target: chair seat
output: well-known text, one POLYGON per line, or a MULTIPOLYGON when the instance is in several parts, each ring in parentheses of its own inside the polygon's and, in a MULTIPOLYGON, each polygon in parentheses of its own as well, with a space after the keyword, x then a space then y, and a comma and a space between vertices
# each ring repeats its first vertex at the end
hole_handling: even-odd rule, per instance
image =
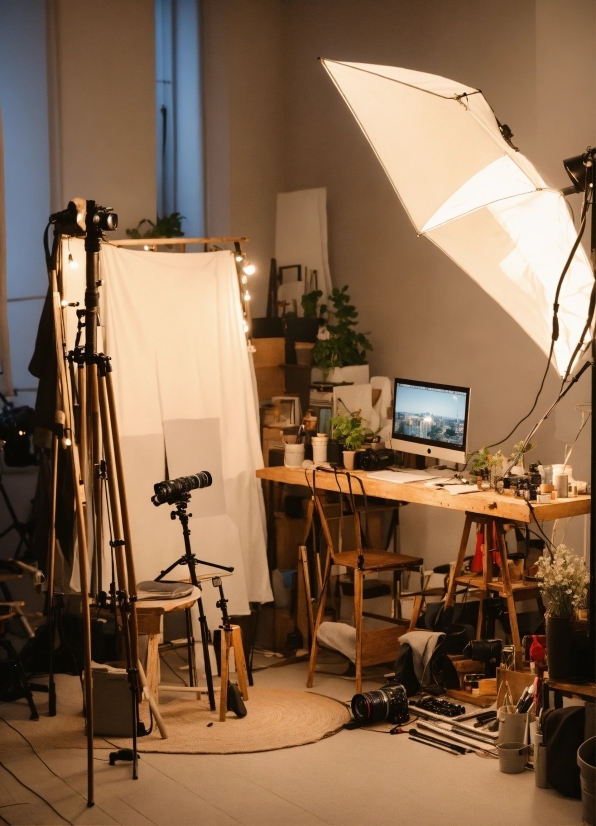
MULTIPOLYGON (((364 558, 364 563, 363 570, 367 571, 403 569, 420 567, 423 563, 422 558, 394 553, 387 551, 366 549, 361 552, 364 558)), ((333 553, 333 562, 338 565, 342 565, 348 568, 357 569, 359 552, 357 551, 346 551, 339 553, 333 553)))

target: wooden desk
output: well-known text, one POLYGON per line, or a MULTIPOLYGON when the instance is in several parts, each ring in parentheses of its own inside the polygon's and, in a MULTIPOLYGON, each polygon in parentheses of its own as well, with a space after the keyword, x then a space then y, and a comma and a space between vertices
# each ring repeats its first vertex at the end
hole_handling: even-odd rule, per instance
MULTIPOLYGON (((521 644, 515 608, 515 601, 540 597, 537 583, 510 582, 503 529, 503 523, 510 521, 527 523, 551 521, 590 513, 590 496, 581 496, 570 499, 557 499, 545 504, 531 503, 516 497, 500 495, 493 491, 478 491, 454 496, 446 491, 425 487, 423 482, 397 483, 376 479, 363 471, 357 471, 352 474, 362 479, 367 496, 450 509, 465 513, 466 517, 457 560, 446 597, 446 605, 451 605, 455 598, 455 589, 458 582, 480 590, 481 607, 487 594, 493 591, 507 601, 511 624, 512 640, 517 652, 517 660, 521 663, 521 644), (482 523, 486 538, 482 575, 460 575, 471 527, 473 522, 482 523), (492 580, 492 558, 488 546, 495 532, 501 565, 501 580, 492 580)), ((313 469, 268 467, 257 471, 257 477, 267 481, 313 487, 313 469)), ((320 471, 316 476, 317 489, 337 491, 340 484, 343 491, 349 492, 346 477, 320 471)), ((480 636, 482 613, 481 609, 476 636, 480 636)), ((352 486, 354 494, 360 494, 359 485, 352 486)))
MULTIPOLYGON (((353 471, 352 475, 362 478, 367 495, 385 499, 431 506, 466 512, 471 512, 513 521, 519 521, 529 523, 535 521, 526 501, 515 497, 500 495, 493 491, 482 491, 454 496, 448 492, 424 487, 424 482, 414 482, 403 484, 384 481, 368 477, 365 471, 353 471)), ((549 521, 590 513, 590 496, 579 496, 572 499, 558 499, 546 504, 531 503, 538 522, 549 521)), ((305 486, 312 485, 313 471, 299 468, 268 467, 256 471, 257 477, 268 481, 305 486)), ((319 472, 316 477, 318 488, 331 491, 337 491, 337 480, 333 474, 319 472)), ((348 491, 345 479, 341 479, 342 490, 348 491)), ((355 488, 353 493, 358 494, 359 490, 355 488)))

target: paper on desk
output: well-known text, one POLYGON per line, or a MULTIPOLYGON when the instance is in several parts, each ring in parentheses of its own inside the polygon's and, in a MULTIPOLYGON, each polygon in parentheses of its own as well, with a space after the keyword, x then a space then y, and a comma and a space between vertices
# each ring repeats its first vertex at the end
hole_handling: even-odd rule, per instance
POLYGON ((367 473, 367 478, 371 478, 396 483, 405 483, 418 482, 426 480, 440 478, 440 477, 431 476, 428 472, 424 471, 396 470, 398 471, 384 470, 379 471, 375 471, 367 473))
POLYGON ((452 495, 468 494, 469 493, 478 492, 477 486, 468 484, 453 484, 451 483, 447 484, 434 481, 430 481, 423 486, 438 490, 440 489, 448 491, 452 495))

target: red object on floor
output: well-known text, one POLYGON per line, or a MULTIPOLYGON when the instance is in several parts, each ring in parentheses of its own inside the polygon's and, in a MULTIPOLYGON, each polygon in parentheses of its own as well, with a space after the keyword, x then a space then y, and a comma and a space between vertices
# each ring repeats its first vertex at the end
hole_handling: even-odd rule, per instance
POLYGON ((481 572, 483 569, 483 564, 482 551, 484 540, 484 532, 482 527, 476 532, 476 547, 474 557, 470 566, 470 570, 474 572, 481 572))

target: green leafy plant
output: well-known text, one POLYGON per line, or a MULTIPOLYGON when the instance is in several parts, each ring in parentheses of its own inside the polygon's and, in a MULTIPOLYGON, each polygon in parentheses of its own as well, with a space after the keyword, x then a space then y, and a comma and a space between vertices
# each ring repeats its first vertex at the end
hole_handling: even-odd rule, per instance
POLYGON ((537 443, 529 442, 526 445, 524 441, 521 441, 514 445, 513 452, 510 454, 509 459, 515 465, 521 464, 523 468, 523 457, 529 452, 537 447, 537 443))
POLYGON ((304 317, 313 318, 324 318, 327 312, 327 305, 322 305, 318 308, 319 312, 317 314, 317 309, 319 300, 323 295, 322 290, 315 290, 304 294, 301 299, 301 304, 304 311, 304 317))
POLYGON ((467 459, 473 459, 471 466, 472 474, 477 476, 482 474, 485 470, 491 471, 499 467, 503 461, 503 455, 501 449, 492 455, 487 447, 484 447, 479 450, 467 456, 467 459))
POLYGON ((327 337, 320 336, 313 350, 313 362, 325 373, 337 367, 366 364, 366 351, 372 350, 372 345, 365 335, 354 330, 357 324, 358 314, 354 305, 350 304, 350 298, 347 285, 340 289, 334 288, 328 298, 333 308, 322 305, 320 317, 324 319, 327 337))
POLYGON ((156 223, 148 219, 142 219, 135 229, 126 229, 126 235, 130 238, 136 239, 147 238, 184 237, 184 232, 181 226, 181 222, 186 219, 178 212, 174 212, 169 215, 163 216, 157 216, 156 223), (143 225, 148 226, 142 231, 143 225))
POLYGON ((362 445, 365 439, 365 431, 362 425, 362 417, 356 412, 347 414, 335 416, 331 421, 332 429, 332 438, 337 440, 344 445, 347 450, 358 450, 362 445))

